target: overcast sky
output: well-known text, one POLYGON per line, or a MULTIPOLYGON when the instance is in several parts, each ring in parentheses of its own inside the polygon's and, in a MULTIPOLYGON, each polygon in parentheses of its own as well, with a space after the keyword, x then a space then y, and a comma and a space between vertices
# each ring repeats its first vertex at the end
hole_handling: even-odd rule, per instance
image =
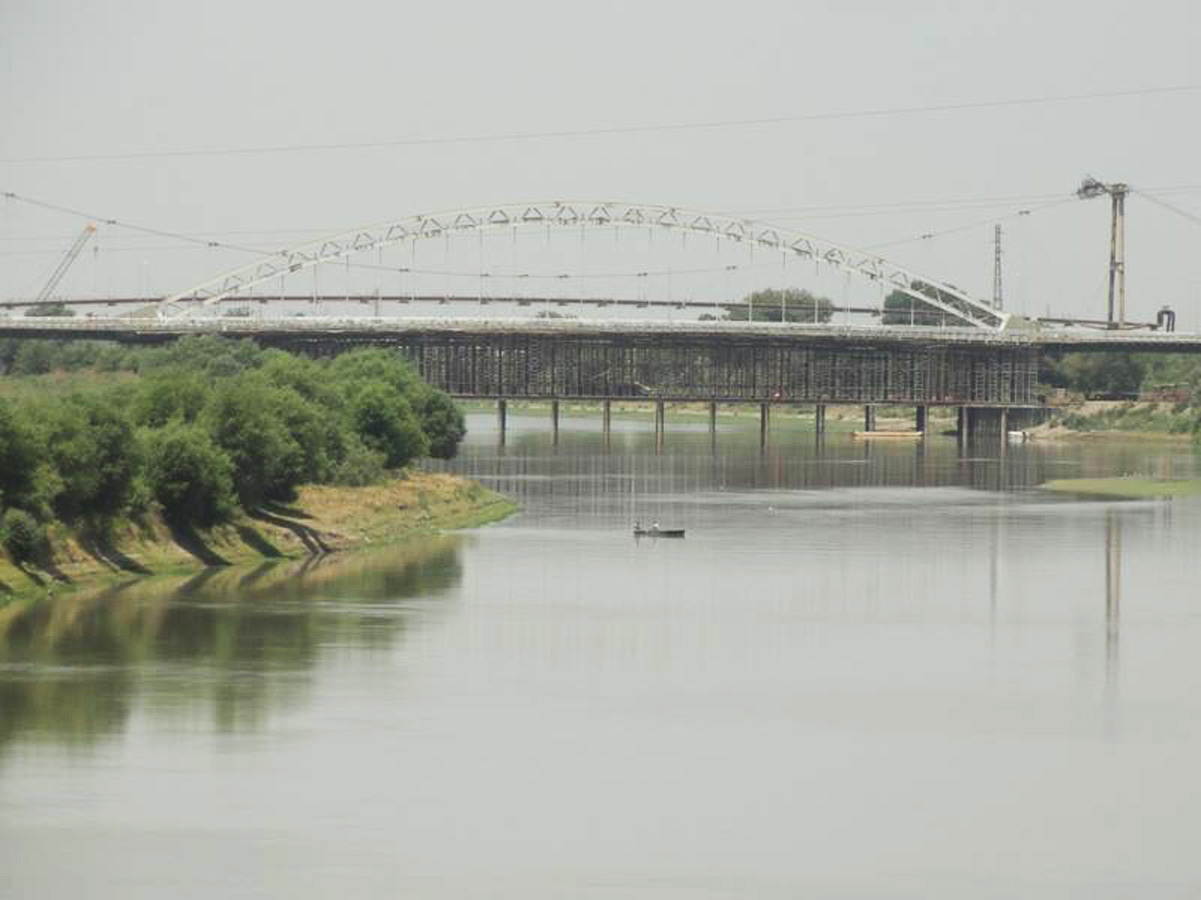
MULTIPOLYGON (((1201 85, 1201 15, 1195 2, 742 2, 598 2, 412 3, 204 2, 0 0, 0 190, 162 228, 274 247, 303 236, 415 213, 531 198, 612 198, 752 214, 855 246, 874 245, 974 225, 944 236, 893 244, 881 252, 898 262, 988 296, 992 278, 992 218, 1005 218, 1007 294, 1014 310, 1103 315, 1108 232, 1107 201, 1076 201, 1038 210, 1057 195, 1070 196, 1085 172, 1140 188, 1201 217, 1201 89, 1079 101, 806 120, 739 127, 330 150, 65 161, 46 158, 380 141, 799 116, 1201 85)), ((1134 195, 1129 201, 1128 278, 1131 317, 1151 317, 1162 302, 1177 306, 1184 326, 1201 329, 1201 225, 1134 195)), ((73 272, 73 290, 132 290, 141 278, 155 291, 172 291, 245 259, 218 251, 165 251, 170 242, 138 239, 102 228, 103 275, 73 272)), ((83 221, 0 200, 0 297, 34 293, 83 221)))

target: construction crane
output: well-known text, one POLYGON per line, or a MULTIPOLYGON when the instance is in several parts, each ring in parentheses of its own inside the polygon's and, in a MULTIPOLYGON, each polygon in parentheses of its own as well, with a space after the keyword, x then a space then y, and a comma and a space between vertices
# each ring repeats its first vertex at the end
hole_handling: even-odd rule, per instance
POLYGON ((40 303, 46 302, 96 231, 96 227, 89 223, 76 238, 74 242, 59 262, 49 278, 39 293, 35 302, 40 303))

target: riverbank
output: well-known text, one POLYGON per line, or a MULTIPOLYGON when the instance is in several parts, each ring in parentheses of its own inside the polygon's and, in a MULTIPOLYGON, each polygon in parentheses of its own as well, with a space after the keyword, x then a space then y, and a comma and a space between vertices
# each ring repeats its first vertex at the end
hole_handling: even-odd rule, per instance
POLYGON ((1080 402, 1067 406, 1054 408, 1050 420, 1027 432, 1033 439, 1049 441, 1080 440, 1169 441, 1190 442, 1198 433, 1197 429, 1201 422, 1201 411, 1186 404, 1170 402, 1140 401, 1093 401, 1080 402))
POLYGON ((302 486, 293 505, 272 505, 207 530, 172 527, 155 512, 114 524, 104 533, 57 524, 48 531, 49 548, 40 564, 19 567, 0 554, 0 605, 8 599, 54 594, 134 576, 160 575, 269 559, 298 558, 395 542, 411 536, 478 526, 502 519, 516 510, 513 502, 469 479, 443 473, 408 471, 381 484, 363 487, 302 486))

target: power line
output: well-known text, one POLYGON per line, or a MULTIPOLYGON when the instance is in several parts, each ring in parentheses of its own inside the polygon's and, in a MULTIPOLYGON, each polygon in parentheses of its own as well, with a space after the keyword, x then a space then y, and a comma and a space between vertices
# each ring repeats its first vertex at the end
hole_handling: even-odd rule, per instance
POLYGON ((921 241, 932 240, 945 236, 991 225, 1011 219, 1029 216, 1038 212, 1072 202, 1078 199, 1073 195, 1069 195, 1039 206, 1018 210, 1006 216, 988 218, 934 232, 927 232, 904 238, 868 245, 862 248, 866 250, 876 250, 921 241))
POLYGON ((446 136, 419 137, 374 141, 205 148, 127 152, 31 156, 0 158, 0 164, 87 162, 339 151, 424 146, 504 142, 753 127, 806 122, 850 120, 1061 104, 1195 92, 1201 91, 1201 84, 1178 85, 1109 91, 970 101, 914 106, 805 113, 755 118, 592 127, 588 128, 446 136))
POLYGON ((98 215, 85 211, 20 195, 13 192, 1 192, 0 197, 31 206, 58 212, 111 226, 145 234, 174 239, 192 244, 214 248, 227 249, 267 256, 274 252, 245 246, 196 237, 188 234, 140 225, 98 215))
POLYGON ((1135 190, 1132 192, 1196 224, 1201 225, 1201 217, 1186 210, 1182 209, 1147 192, 1142 190, 1135 190))

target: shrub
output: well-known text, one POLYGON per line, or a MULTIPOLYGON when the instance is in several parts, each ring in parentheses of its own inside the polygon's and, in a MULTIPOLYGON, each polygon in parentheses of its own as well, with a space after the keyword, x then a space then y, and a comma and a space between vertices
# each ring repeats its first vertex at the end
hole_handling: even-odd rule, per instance
POLYGON ((334 483, 346 486, 366 486, 379 483, 383 480, 386 470, 386 459, 383 453, 368 448, 357 435, 353 435, 349 442, 342 460, 334 474, 334 483))
POLYGON ((16 503, 27 497, 33 486, 34 477, 40 456, 37 441, 26 417, 0 398, 0 491, 11 502, 16 503))
POLYGON ((244 507, 253 508, 270 499, 291 499, 296 485, 303 480, 306 464, 305 452, 288 431, 281 420, 276 394, 251 373, 222 381, 218 386, 202 418, 215 444, 227 453, 232 464, 234 488, 244 507))
POLYGON ((454 457, 457 452, 459 444, 467 431, 463 414, 445 393, 432 389, 426 389, 418 399, 416 407, 422 428, 429 440, 429 455, 446 460, 454 457))
POLYGON ((232 463, 202 427, 177 422, 151 433, 147 439, 146 460, 146 482, 169 520, 183 524, 211 525, 227 519, 235 510, 232 463))
POLYGON ((74 395, 48 411, 48 455, 61 481, 62 488, 53 501, 60 515, 69 518, 76 516, 110 515, 123 507, 139 463, 132 425, 113 397, 74 395))
POLYGON ((388 468, 398 468, 429 452, 429 442, 409 403, 399 391, 385 383, 380 382, 364 386, 354 397, 350 406, 354 428, 366 446, 383 454, 388 468))
POLYGON ((0 519, 0 535, 5 549, 13 560, 18 563, 28 562, 36 556, 44 538, 42 528, 33 516, 22 510, 9 508, 0 519))

